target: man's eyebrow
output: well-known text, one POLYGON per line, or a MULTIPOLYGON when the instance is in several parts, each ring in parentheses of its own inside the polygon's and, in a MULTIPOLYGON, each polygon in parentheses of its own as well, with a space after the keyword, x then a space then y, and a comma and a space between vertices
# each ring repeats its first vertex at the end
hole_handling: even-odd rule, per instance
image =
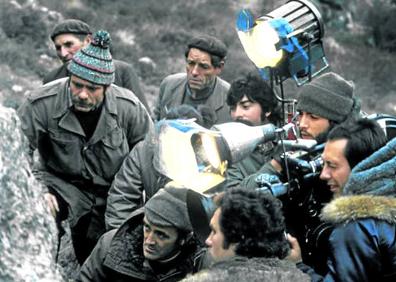
POLYGON ((246 100, 242 100, 238 102, 241 104, 251 103, 251 101, 247 99, 246 100))

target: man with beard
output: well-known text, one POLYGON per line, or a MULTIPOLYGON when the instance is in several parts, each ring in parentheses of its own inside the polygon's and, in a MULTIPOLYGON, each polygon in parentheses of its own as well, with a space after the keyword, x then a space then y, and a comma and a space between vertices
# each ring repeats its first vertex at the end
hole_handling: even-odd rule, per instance
POLYGON ((152 128, 152 121, 144 106, 131 91, 114 85, 114 66, 109 49, 110 35, 105 31, 98 31, 90 44, 76 53, 68 67, 71 76, 47 84, 32 93, 19 109, 19 114, 24 132, 28 138, 32 152, 37 148, 40 159, 40 163, 35 175, 49 188, 45 196, 51 211, 59 223, 69 215, 72 240, 76 257, 81 265, 95 245, 97 240, 105 232, 104 215, 108 191, 116 173, 129 152, 152 128))
POLYGON ((151 198, 147 201, 144 207, 133 212, 130 216, 118 229, 114 229, 104 234, 87 260, 82 267, 78 281, 88 282, 123 281, 179 281, 189 273, 194 272, 199 269, 205 256, 193 234, 187 208, 187 188, 167 187, 161 189, 151 198))
POLYGON ((226 103, 227 94, 229 87, 229 83, 218 77, 221 73, 224 67, 227 50, 225 44, 215 37, 206 35, 202 35, 193 38, 188 44, 185 54, 186 60, 186 73, 180 73, 171 75, 167 77, 161 82, 158 100, 154 112, 154 120, 161 120, 171 108, 181 104, 187 104, 197 108, 201 105, 206 105, 213 111, 214 115, 213 124, 231 121, 229 109, 226 103))
MULTIPOLYGON (((358 100, 354 93, 354 87, 352 82, 347 81, 337 74, 330 72, 321 75, 309 83, 303 86, 298 97, 297 109, 299 113, 298 125, 302 139, 312 139, 316 140, 318 144, 322 144, 325 140, 330 129, 336 125, 359 116, 360 112, 360 105, 358 100)), ((326 270, 326 264, 325 257, 315 251, 321 252, 314 245, 316 242, 318 227, 322 224, 318 216, 323 205, 331 200, 332 194, 328 188, 326 183, 317 177, 305 182, 299 182, 300 189, 289 190, 288 193, 281 198, 284 204, 283 210, 285 215, 287 228, 290 233, 297 238, 299 242, 304 245, 302 248, 303 252, 302 256, 304 261, 308 264, 314 266, 319 273, 324 273, 326 270)), ((275 157, 265 164, 255 173, 244 178, 240 183, 241 186, 251 189, 255 189, 260 188, 262 176, 270 175, 276 175, 281 181, 288 182, 285 166, 282 162, 281 158, 275 157)), ((296 173, 294 170, 289 173, 296 173)))

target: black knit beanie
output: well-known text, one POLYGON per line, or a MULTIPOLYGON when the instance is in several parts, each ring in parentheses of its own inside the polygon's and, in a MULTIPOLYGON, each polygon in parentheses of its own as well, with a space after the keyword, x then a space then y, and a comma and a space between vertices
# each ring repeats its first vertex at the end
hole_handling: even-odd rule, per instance
POLYGON ((336 73, 330 72, 320 76, 308 84, 304 85, 298 97, 297 110, 311 113, 335 122, 339 123, 347 119, 350 115, 354 114, 355 98, 353 94, 354 90, 353 82, 347 81, 336 73))
POLYGON ((191 232, 192 228, 188 215, 186 200, 187 196, 187 190, 189 189, 183 188, 168 187, 161 189, 151 198, 147 202, 144 207, 145 213, 146 218, 150 223, 158 226, 167 227, 174 227, 180 230, 191 232))

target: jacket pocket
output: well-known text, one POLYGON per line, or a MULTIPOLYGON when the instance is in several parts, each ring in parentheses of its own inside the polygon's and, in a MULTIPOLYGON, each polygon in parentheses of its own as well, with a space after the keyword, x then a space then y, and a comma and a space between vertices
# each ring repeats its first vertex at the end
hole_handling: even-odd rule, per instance
POLYGON ((55 171, 63 175, 71 175, 75 176, 81 174, 82 166, 82 158, 81 153, 82 141, 78 137, 73 134, 63 132, 55 131, 50 131, 48 137, 49 141, 44 143, 48 144, 48 148, 45 147, 41 148, 41 154, 47 165, 48 166, 55 171))
POLYGON ((116 128, 112 131, 100 141, 93 145, 93 150, 94 154, 97 158, 97 160, 92 160, 93 163, 96 163, 97 169, 98 174, 108 181, 111 182, 115 174, 119 169, 124 159, 129 152, 129 148, 127 140, 123 130, 119 128, 116 128))

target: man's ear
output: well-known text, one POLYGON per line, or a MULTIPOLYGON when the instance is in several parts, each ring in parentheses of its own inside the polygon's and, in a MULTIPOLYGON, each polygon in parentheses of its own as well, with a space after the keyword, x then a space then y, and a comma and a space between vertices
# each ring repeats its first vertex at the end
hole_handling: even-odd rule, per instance
POLYGON ((84 38, 83 45, 83 47, 87 46, 88 44, 92 42, 92 36, 93 35, 89 34, 84 38))
POLYGON ((221 62, 220 60, 220 64, 219 66, 215 68, 216 72, 217 77, 219 75, 221 75, 219 74, 223 71, 225 63, 223 59, 221 62))

